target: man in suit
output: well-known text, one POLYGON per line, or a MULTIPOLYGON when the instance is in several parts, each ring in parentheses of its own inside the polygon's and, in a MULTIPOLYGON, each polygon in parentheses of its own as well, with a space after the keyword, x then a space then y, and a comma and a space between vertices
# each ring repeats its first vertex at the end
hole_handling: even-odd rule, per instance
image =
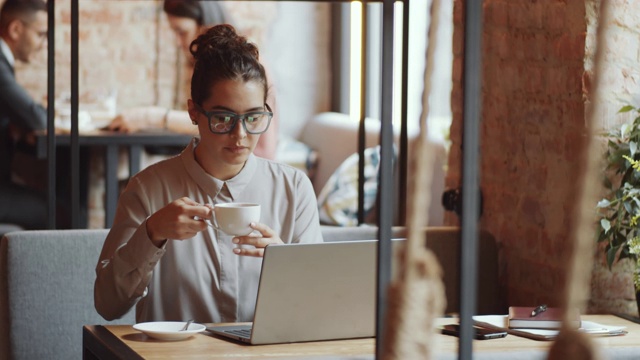
POLYGON ((47 39, 47 5, 41 0, 5 0, 0 11, 0 222, 17 224, 27 229, 46 228, 47 215, 46 198, 34 190, 12 181, 11 167, 15 152, 16 140, 27 133, 46 128, 46 110, 29 95, 25 89, 16 82, 14 71, 15 60, 28 63, 33 54, 45 47, 47 39))

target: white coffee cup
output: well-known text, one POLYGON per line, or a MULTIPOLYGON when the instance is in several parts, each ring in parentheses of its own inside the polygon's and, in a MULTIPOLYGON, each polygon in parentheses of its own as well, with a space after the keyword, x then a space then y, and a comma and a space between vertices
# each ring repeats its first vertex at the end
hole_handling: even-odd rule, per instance
POLYGON ((250 234, 253 230, 250 226, 251 223, 258 223, 260 220, 260 214, 261 208, 259 204, 251 203, 224 203, 214 205, 212 213, 212 224, 214 228, 232 236, 244 236, 250 234))

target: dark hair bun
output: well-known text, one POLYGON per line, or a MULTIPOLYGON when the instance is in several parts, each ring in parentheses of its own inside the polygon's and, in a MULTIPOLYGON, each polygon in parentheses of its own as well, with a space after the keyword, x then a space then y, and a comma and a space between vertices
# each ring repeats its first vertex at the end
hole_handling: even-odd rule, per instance
POLYGON ((212 85, 221 80, 228 80, 257 81, 263 85, 265 98, 269 88, 264 68, 259 60, 259 52, 257 46, 249 42, 247 38, 238 34, 232 25, 222 24, 211 27, 195 39, 190 46, 190 51, 194 58, 194 70, 191 82, 191 95, 194 102, 201 104, 209 97, 212 85))
POLYGON ((194 57, 196 62, 202 59, 216 58, 230 54, 235 54, 254 58, 256 61, 259 60, 259 50, 254 44, 249 42, 246 37, 239 35, 236 31, 234 27, 228 24, 220 24, 210 28, 203 34, 197 37, 190 45, 190 51, 194 57))

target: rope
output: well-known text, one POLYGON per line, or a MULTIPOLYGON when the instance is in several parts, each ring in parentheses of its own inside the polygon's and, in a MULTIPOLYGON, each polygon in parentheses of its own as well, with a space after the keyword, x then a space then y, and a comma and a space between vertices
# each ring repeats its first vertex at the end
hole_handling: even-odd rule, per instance
POLYGON ((593 209, 598 200, 599 178, 600 161, 601 157, 599 145, 592 140, 595 135, 594 130, 604 95, 603 90, 599 85, 604 70, 605 42, 605 33, 607 25, 610 21, 610 1, 603 0, 600 4, 598 23, 596 37, 596 49, 594 57, 594 76, 593 80, 594 96, 592 103, 587 109, 587 134, 585 150, 583 154, 583 175, 577 178, 582 179, 581 194, 576 209, 576 224, 574 228, 574 247, 568 270, 567 286, 565 288, 565 297, 563 323, 560 333, 549 351, 548 359, 597 359, 599 356, 590 338, 569 327, 569 309, 577 308, 584 309, 589 295, 591 271, 593 264, 594 240, 593 242, 594 224, 593 209))
MULTIPOLYGON (((431 90, 440 13, 440 0, 432 0, 430 11, 430 22, 428 32, 428 38, 420 133, 416 145, 412 166, 415 174, 410 185, 413 195, 409 197, 408 239, 402 253, 402 265, 398 279, 389 286, 387 317, 382 355, 382 359, 430 359, 433 349, 434 319, 443 313, 446 302, 444 298, 444 286, 442 282, 442 270, 434 254, 425 247, 425 235, 424 228, 428 222, 428 207, 430 200, 430 190, 432 183, 432 169, 435 162, 434 153, 428 146, 428 136, 426 122, 429 112, 429 97, 431 90)), ((405 2, 405 6, 409 6, 409 2, 405 2)))

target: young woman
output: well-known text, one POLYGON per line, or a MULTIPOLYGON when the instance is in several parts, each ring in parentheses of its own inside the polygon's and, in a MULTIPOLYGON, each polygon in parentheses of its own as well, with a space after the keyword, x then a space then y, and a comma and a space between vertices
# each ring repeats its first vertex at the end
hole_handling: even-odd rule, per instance
POLYGON ((264 70, 258 59, 258 49, 228 25, 217 25, 193 41, 190 48, 195 60, 191 89, 192 97, 188 102, 188 113, 200 135, 178 156, 150 166, 132 178, 120 198, 113 226, 107 237, 97 266, 94 298, 96 309, 106 319, 119 318, 135 305, 137 321, 193 319, 198 322, 223 322, 252 321, 263 251, 269 243, 322 242, 314 192, 310 181, 305 174, 291 167, 254 156, 252 152, 261 136, 269 127, 272 114, 267 103, 268 85, 264 70), (211 217, 211 204, 227 202, 253 202, 261 205, 261 223, 252 224, 254 232, 248 236, 232 237, 211 228, 201 219, 211 217))
MULTIPOLYGON (((167 17, 169 24, 175 35, 177 42, 187 61, 187 68, 191 73, 194 60, 190 51, 190 45, 193 40, 211 26, 229 22, 229 18, 221 4, 216 1, 190 0, 164 0, 163 9, 167 17)), ((145 106, 125 110, 114 119, 108 127, 112 130, 124 132, 133 132, 142 128, 158 128, 167 127, 173 131, 184 133, 193 133, 193 129, 185 125, 187 117, 186 111, 170 109, 156 106, 145 106)), ((256 147, 255 155, 269 159, 275 159, 278 139, 278 118, 276 110, 274 93, 270 92, 268 101, 274 111, 274 115, 268 132, 264 133, 256 147)))

